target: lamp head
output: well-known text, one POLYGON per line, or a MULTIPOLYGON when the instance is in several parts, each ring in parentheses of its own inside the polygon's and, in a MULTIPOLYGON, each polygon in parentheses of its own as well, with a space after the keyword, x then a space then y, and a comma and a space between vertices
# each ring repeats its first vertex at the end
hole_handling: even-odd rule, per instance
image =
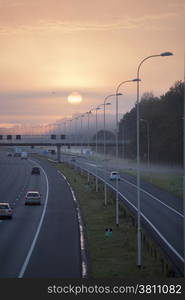
POLYGON ((138 78, 135 78, 131 81, 136 82, 138 82, 142 80, 138 78))
POLYGON ((174 54, 171 52, 164 52, 159 55, 161 56, 172 56, 174 54))
POLYGON ((116 93, 116 96, 122 96, 124 94, 120 93, 116 93))
POLYGON ((111 105, 111 103, 109 102, 104 105, 111 105))

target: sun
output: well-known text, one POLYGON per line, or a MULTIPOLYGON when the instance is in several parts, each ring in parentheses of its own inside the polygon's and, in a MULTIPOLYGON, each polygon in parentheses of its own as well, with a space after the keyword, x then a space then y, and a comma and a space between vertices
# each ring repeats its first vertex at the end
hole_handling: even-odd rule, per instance
POLYGON ((68 102, 72 104, 78 104, 82 102, 82 97, 78 92, 75 92, 71 93, 68 97, 68 102))

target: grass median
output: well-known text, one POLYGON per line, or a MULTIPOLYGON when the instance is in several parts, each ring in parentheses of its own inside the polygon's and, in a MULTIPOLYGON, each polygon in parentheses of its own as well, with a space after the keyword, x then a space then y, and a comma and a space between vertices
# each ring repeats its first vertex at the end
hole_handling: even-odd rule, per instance
MULTIPOLYGON (((115 224, 115 198, 112 192, 108 190, 108 203, 106 207, 104 204, 103 184, 99 184, 99 192, 95 192, 95 185, 94 178, 90 175, 90 184, 87 184, 87 174, 81 172, 75 168, 67 164, 58 164, 49 162, 64 174, 71 185, 79 202, 84 225, 86 240, 86 248, 88 253, 89 269, 89 276, 92 278, 164 278, 168 276, 165 270, 165 259, 160 250, 156 247, 151 239, 147 238, 148 242, 144 243, 142 251, 142 266, 139 270, 136 264, 136 255, 137 251, 136 246, 136 226, 133 218, 123 205, 120 205, 120 226, 117 228, 115 224), (151 248, 155 249, 156 254, 151 255, 151 248), (105 228, 112 229, 112 233, 107 232, 105 228), (160 264, 162 260, 164 264, 160 264)), ((172 267, 168 264, 168 270, 172 267)))

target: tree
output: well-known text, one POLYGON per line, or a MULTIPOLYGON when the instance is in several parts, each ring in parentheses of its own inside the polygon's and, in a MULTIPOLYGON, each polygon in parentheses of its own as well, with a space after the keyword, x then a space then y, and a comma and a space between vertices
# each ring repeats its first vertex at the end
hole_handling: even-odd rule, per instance
MULTIPOLYGON (((150 130, 150 158, 152 162, 158 162, 182 164, 183 158, 183 84, 181 81, 177 81, 165 94, 159 97, 155 97, 151 92, 144 93, 141 98, 140 104, 140 113, 141 119, 144 119, 148 121, 150 130)), ((130 111, 124 115, 119 124, 119 137, 121 140, 124 135, 124 139, 130 141, 124 148, 124 156, 132 159, 136 157, 136 144, 137 140, 136 133, 136 105, 130 111)), ((142 161, 146 159, 147 145, 146 123, 142 122, 140 124, 140 153, 142 161)), ((121 150, 118 154, 122 155, 121 150)))

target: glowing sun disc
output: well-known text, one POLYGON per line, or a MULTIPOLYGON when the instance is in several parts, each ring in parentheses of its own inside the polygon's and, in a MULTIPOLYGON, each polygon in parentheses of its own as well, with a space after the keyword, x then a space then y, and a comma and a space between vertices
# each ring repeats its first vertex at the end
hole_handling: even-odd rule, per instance
POLYGON ((68 97, 68 102, 72 104, 78 104, 82 102, 82 97, 79 93, 75 92, 71 93, 68 97))

